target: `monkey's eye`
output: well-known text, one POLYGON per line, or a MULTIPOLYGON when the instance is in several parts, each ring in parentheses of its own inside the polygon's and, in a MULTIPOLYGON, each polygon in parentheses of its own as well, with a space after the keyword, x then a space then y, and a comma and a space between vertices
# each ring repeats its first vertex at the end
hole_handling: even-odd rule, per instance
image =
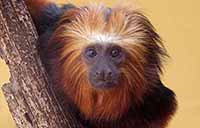
POLYGON ((86 56, 90 58, 95 58, 93 57, 97 56, 97 51, 94 49, 89 49, 87 50, 86 51, 86 56))
POLYGON ((116 57, 117 57, 121 55, 121 50, 117 48, 116 48, 112 50, 111 53, 111 57, 115 58, 116 57))

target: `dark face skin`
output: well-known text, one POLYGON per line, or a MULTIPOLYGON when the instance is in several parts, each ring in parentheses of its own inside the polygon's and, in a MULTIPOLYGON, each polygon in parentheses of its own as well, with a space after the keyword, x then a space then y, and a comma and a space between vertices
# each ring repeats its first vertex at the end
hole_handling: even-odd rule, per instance
POLYGON ((89 71, 89 80, 92 86, 96 87, 94 88, 99 88, 103 89, 104 88, 109 88, 117 86, 119 82, 120 72, 120 64, 124 62, 125 58, 125 54, 122 48, 119 46, 115 44, 107 43, 109 44, 103 44, 98 43, 90 45, 84 49, 83 57, 88 67, 89 71))

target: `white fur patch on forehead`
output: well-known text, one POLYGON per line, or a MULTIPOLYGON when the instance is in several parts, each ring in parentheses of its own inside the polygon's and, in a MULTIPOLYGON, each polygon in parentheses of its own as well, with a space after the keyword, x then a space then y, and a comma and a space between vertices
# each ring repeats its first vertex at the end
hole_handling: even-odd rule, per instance
POLYGON ((98 43, 113 43, 117 42, 120 38, 119 36, 113 33, 100 33, 94 32, 90 34, 87 38, 90 42, 95 43, 93 42, 98 43))

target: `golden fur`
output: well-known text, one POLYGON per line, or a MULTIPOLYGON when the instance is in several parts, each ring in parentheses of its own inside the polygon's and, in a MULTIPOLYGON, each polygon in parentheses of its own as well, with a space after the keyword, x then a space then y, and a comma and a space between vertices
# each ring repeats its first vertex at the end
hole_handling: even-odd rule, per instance
POLYGON ((87 7, 72 9, 64 13, 57 25, 58 26, 49 42, 49 47, 48 54, 53 58, 51 62, 56 63, 57 74, 55 79, 64 87, 66 93, 74 102, 87 118, 113 120, 120 118, 123 114, 127 112, 133 102, 137 105, 142 102, 142 98, 145 92, 151 87, 148 86, 159 78, 161 62, 161 58, 165 53, 159 37, 155 32, 153 27, 145 16, 137 10, 117 7, 112 9, 112 12, 107 22, 105 19, 105 12, 107 8, 103 6, 90 6, 87 7), (112 43, 115 43, 122 47, 127 54, 125 62, 120 67, 121 72, 120 85, 114 88, 106 90, 100 90, 93 88, 88 80, 87 66, 82 57, 82 52, 85 47, 93 42, 91 35, 95 33, 99 33, 116 37, 112 43))

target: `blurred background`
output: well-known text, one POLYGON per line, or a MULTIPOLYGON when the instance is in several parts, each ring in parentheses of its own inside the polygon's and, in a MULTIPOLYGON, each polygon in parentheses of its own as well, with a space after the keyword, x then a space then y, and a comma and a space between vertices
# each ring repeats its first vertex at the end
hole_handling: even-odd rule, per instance
MULTIPOLYGON (((152 23, 155 27, 162 38, 169 54, 171 57, 165 64, 164 74, 162 77, 164 84, 173 90, 174 90, 177 96, 179 106, 178 111, 173 119, 169 124, 168 128, 186 128, 190 127, 195 128, 200 128, 200 67, 200 4, 200 0, 129 0, 127 3, 123 0, 101 0, 101 1, 107 5, 111 7, 116 4, 135 5, 145 12, 146 16, 150 19, 152 23)), ((0 128, 15 128, 15 125, 10 114, 8 109, 7 104, 1 90, 0 91, 0 128)), ((3 60, 0 60, 0 87, 4 83, 9 81, 9 71, 3 60)), ((99 0, 74 0, 70 2, 79 5, 84 5, 88 3, 99 2, 99 0)))

